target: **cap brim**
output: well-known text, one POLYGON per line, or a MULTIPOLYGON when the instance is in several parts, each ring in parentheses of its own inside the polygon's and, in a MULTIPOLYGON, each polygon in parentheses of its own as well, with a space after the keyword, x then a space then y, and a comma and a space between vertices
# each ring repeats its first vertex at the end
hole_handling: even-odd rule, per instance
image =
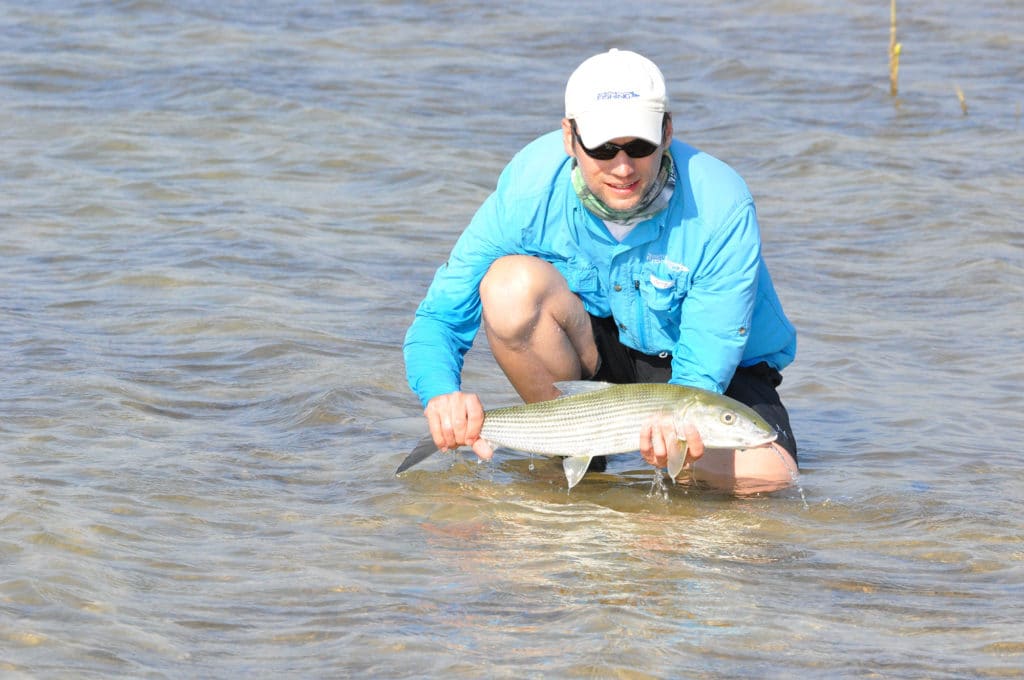
POLYGON ((599 111, 583 113, 576 116, 577 130, 585 147, 594 148, 614 139, 621 138, 640 138, 655 144, 662 144, 662 124, 664 111, 637 111, 634 106, 627 110, 617 111, 612 107, 606 107, 599 111))

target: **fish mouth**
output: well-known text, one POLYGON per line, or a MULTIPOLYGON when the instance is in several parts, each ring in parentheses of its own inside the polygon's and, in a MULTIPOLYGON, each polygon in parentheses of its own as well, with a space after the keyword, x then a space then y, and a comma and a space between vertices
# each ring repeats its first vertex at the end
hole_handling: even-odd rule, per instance
POLYGON ((754 442, 742 447, 748 449, 762 447, 773 443, 778 440, 779 434, 777 431, 773 431, 771 434, 753 441, 754 442))
POLYGON ((753 448, 759 446, 764 446, 770 444, 774 442, 778 439, 779 435, 778 431, 773 430, 770 434, 767 434, 763 437, 759 439, 754 443, 745 448, 753 448))

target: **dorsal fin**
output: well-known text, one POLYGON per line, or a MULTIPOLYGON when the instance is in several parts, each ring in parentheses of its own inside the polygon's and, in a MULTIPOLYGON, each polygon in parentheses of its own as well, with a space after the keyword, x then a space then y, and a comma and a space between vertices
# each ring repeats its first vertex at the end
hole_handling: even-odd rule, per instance
POLYGON ((579 380, 575 381, 560 381, 553 384, 561 393, 560 397, 565 397, 597 391, 611 387, 613 383, 593 381, 588 381, 579 380))

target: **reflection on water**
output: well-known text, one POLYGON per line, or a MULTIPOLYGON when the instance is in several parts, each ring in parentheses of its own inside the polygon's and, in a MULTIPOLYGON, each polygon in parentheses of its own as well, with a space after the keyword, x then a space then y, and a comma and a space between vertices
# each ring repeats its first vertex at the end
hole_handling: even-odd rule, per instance
MULTIPOLYGON (((424 677, 794 677, 1014 677, 1024 665, 1019 425, 1024 267, 1021 95, 1021 17, 1007 4, 901 3, 901 95, 887 93, 888 7, 779 2, 688 5, 685 18, 664 2, 586 7, 539 1, 499 10, 462 3, 299 3, 286 6, 46 1, 34 4, 0 3, 0 140, 0 233, 0 477, 0 672, 13 677, 424 677), (613 45, 644 50, 669 74, 679 136, 735 165, 757 199, 772 274, 800 334, 799 354, 781 386, 802 446, 799 484, 782 492, 736 498, 685 483, 652 490, 652 472, 637 457, 621 456, 569 492, 557 461, 509 455, 481 465, 466 452, 436 457, 397 479, 391 473, 424 431, 418 406, 404 383, 400 341, 430 277, 512 153, 558 121, 565 77, 582 58, 613 45)), ((516 401, 482 342, 467 359, 466 384, 497 407, 516 401)))

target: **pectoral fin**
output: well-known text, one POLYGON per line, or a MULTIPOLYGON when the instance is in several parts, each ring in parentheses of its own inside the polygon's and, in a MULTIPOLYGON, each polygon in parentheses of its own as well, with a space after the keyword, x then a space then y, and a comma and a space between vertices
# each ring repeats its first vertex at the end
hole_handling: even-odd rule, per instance
POLYGON ((576 457, 567 457, 563 458, 563 467, 566 477, 569 489, 573 488, 583 477, 588 470, 592 456, 578 456, 576 457))
POLYGON ((667 467, 669 476, 674 482, 681 471, 684 465, 688 448, 686 440, 680 440, 681 446, 679 453, 668 456, 667 467))

